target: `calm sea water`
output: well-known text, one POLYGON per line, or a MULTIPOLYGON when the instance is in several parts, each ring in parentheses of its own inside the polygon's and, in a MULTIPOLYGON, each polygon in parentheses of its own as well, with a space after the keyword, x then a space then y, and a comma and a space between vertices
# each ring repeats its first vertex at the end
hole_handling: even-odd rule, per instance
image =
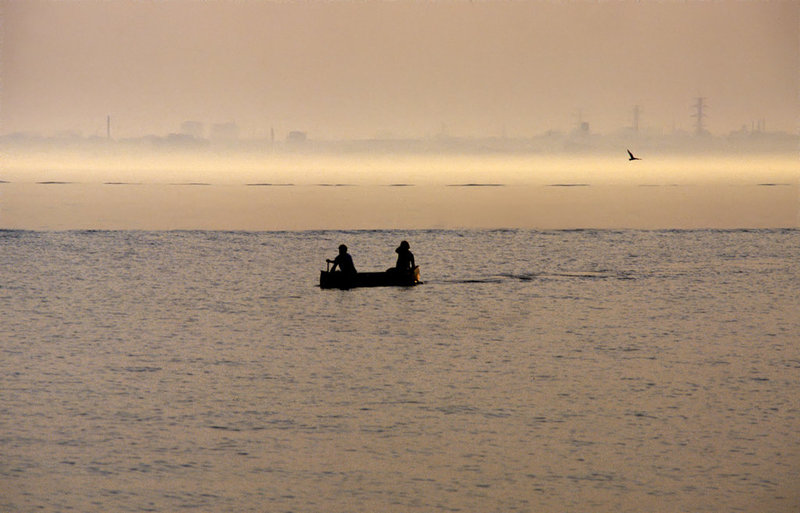
POLYGON ((515 228, 538 229, 755 229, 800 228, 800 177, 796 155, 648 155, 643 161, 629 162, 623 149, 622 155, 566 155, 490 154, 478 155, 260 154, 248 155, 121 153, 89 156, 70 153, 4 154, 0 175, 0 229, 45 230, 197 230, 298 231, 302 230, 515 228))
POLYGON ((0 509, 4 511, 158 512, 569 512, 795 512, 800 510, 800 269, 800 230, 539 231, 521 230, 470 230, 239 232, 207 231, 0 231, 0 509), (340 243, 347 243, 360 271, 390 267, 398 241, 409 240, 426 284, 412 288, 319 290, 318 272, 340 243))

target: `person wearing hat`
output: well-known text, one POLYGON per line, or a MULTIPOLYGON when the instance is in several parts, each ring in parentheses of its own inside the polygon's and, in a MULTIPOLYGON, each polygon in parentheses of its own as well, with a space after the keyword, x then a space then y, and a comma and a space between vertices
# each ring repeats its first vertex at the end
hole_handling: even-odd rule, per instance
POLYGON ((396 272, 405 273, 411 273, 415 267, 414 255, 410 250, 410 244, 405 240, 401 242, 399 247, 395 250, 398 255, 397 261, 394 269, 396 272))
POLYGON ((339 255, 334 260, 326 259, 326 262, 334 264, 332 265, 331 272, 336 270, 337 266, 339 267, 340 271, 348 275, 353 275, 357 273, 351 256, 348 252, 348 247, 343 244, 339 246, 339 255))

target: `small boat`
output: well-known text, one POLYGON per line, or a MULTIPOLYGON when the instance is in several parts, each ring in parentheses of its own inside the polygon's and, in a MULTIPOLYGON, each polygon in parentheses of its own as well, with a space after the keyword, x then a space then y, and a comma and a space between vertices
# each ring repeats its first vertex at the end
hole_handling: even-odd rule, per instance
POLYGON ((334 288, 343 289, 347 289, 361 287, 371 287, 394 286, 410 287, 421 284, 419 266, 417 266, 411 271, 406 273, 396 272, 391 270, 383 272, 359 272, 353 275, 347 275, 339 271, 334 271, 322 270, 320 273, 320 288, 325 289, 330 289, 334 288))

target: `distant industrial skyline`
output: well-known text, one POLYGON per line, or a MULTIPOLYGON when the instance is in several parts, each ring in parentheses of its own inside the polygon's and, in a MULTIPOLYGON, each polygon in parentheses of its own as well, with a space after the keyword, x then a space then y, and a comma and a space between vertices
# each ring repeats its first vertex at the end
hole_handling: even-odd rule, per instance
MULTIPOLYGON (((603 132, 599 132, 593 127, 590 119, 584 117, 582 112, 577 113, 573 126, 563 129, 551 128, 539 133, 523 135, 517 134, 509 134, 504 127, 498 133, 464 134, 455 135, 448 133, 446 125, 442 124, 438 132, 400 135, 387 132, 347 137, 329 137, 330 140, 376 139, 414 139, 436 137, 484 138, 489 137, 514 138, 528 138, 557 133, 568 134, 583 133, 595 135, 617 135, 621 133, 646 136, 664 136, 684 134, 722 136, 739 133, 780 133, 798 135, 798 131, 771 130, 765 118, 755 119, 725 132, 713 133, 707 130, 708 116, 708 103, 706 97, 696 97, 692 106, 694 111, 686 117, 694 126, 662 128, 650 126, 642 122, 642 109, 640 105, 634 105, 631 110, 631 119, 629 124, 610 128, 603 132)), ((245 140, 262 139, 280 140, 300 136, 304 139, 315 135, 300 129, 288 129, 282 132, 276 132, 274 125, 264 129, 243 131, 236 121, 219 122, 195 119, 182 121, 179 125, 166 132, 160 133, 146 130, 140 133, 128 133, 124 139, 158 136, 183 135, 198 139, 241 139, 245 140)), ((116 139, 115 122, 111 115, 107 115, 102 133, 99 129, 92 133, 85 133, 77 128, 65 128, 52 131, 29 131, 0 133, 0 136, 14 136, 46 138, 83 138, 88 137, 116 139)))
POLYGON ((70 2, 0 0, 3 29, 0 51, 0 133, 30 132, 46 135, 75 131, 84 136, 134 137, 181 132, 181 123, 198 120, 208 131, 213 124, 234 124, 242 138, 266 138, 299 130, 318 140, 427 137, 443 134, 456 137, 533 137, 550 130, 568 132, 587 122, 593 133, 608 134, 626 127, 660 133, 704 130, 720 136, 743 128, 798 133, 800 66, 800 3, 778 0, 771 2, 630 1, 610 2, 467 2, 251 2, 171 0, 156 2, 74 0, 70 2))

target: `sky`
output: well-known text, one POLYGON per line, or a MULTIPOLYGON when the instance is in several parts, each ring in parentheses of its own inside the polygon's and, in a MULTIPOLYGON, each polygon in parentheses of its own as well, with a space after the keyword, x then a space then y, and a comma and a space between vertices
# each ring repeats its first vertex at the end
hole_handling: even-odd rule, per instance
POLYGON ((768 130, 797 132, 800 109, 800 1, 553 1, 324 1, 168 0, 0 0, 0 133, 29 132, 47 135, 67 131, 106 136, 106 116, 111 116, 115 138, 178 132, 183 121, 194 120, 206 124, 236 122, 243 137, 265 137, 299 129, 318 139, 431 136, 442 133, 455 136, 534 136, 549 130, 570 131, 581 121, 589 123, 593 132, 610 133, 632 125, 634 105, 640 108, 640 128, 659 131, 694 130, 693 107, 696 97, 705 97, 707 129, 720 135, 762 121, 768 130))

